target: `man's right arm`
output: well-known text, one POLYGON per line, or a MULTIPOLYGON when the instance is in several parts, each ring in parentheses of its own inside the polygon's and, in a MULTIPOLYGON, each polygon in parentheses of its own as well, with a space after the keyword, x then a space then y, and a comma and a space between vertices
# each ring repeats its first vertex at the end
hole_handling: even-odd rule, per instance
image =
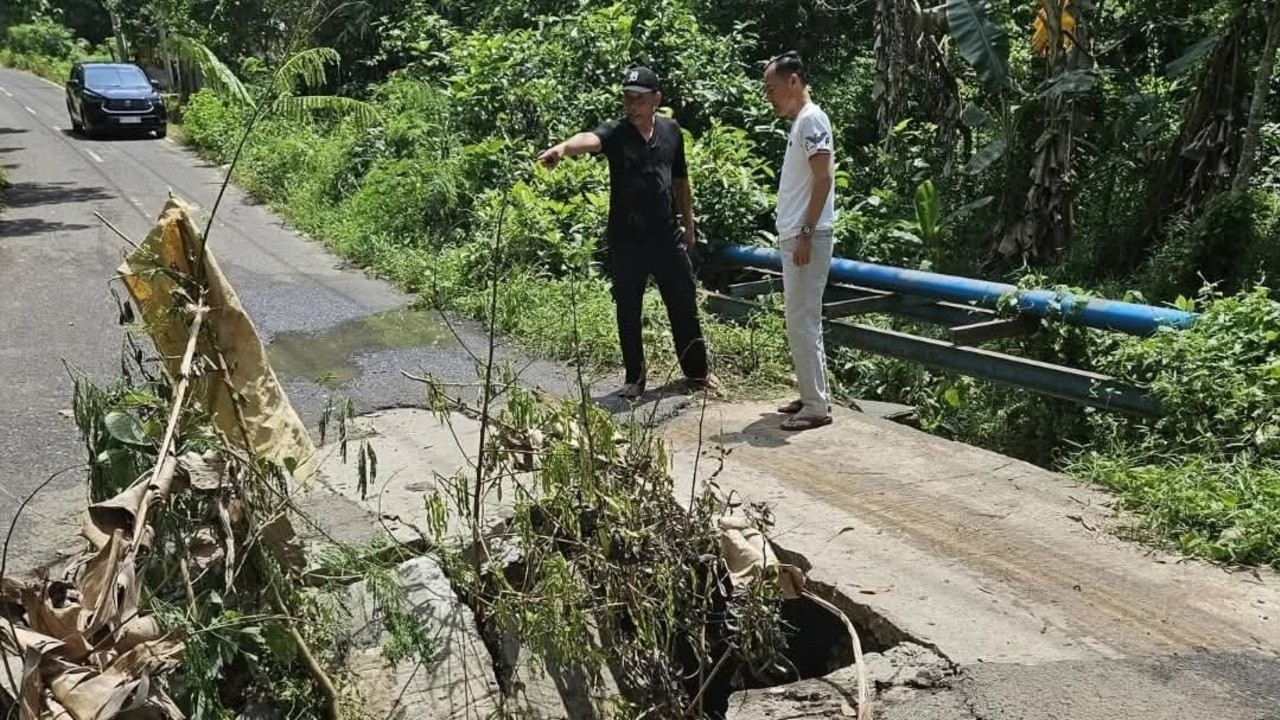
POLYGON ((539 157, 539 161, 548 168, 554 167, 564 158, 589 153, 599 153, 603 147, 602 140, 596 132, 589 131, 579 133, 543 152, 539 157))

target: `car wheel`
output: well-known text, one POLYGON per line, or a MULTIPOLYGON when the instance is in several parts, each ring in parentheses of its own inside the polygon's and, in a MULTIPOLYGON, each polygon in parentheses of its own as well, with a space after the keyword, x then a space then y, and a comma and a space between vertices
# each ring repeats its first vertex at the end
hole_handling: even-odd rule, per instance
POLYGON ((158 127, 155 131, 156 138, 160 139, 164 139, 167 135, 167 123, 158 127))
POLYGON ((83 128, 82 123, 76 120, 73 110, 73 103, 68 99, 66 103, 66 108, 71 128, 73 132, 80 132, 83 128))

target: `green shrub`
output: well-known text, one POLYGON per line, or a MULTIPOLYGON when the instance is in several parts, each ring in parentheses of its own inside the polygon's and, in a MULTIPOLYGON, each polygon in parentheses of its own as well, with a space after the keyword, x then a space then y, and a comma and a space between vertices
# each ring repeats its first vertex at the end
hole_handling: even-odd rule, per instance
POLYGON ((691 134, 686 133, 686 149, 698 227, 702 240, 714 245, 729 244, 750 244, 761 239, 759 233, 762 229, 771 234, 774 226, 772 215, 774 198, 772 188, 774 172, 770 164, 762 158, 744 130, 714 123, 708 131, 695 140, 691 134))
POLYGON ((21 55, 35 56, 53 59, 72 59, 84 54, 88 46, 86 41, 76 38, 72 30, 48 18, 38 18, 32 22, 8 27, 5 37, 5 46, 10 52, 21 55))
POLYGON ((204 89, 190 96, 183 109, 183 123, 182 128, 184 141, 214 162, 224 163, 230 160, 239 141, 249 117, 246 110, 223 99, 210 90, 204 89))
POLYGON ((299 184, 305 183, 308 165, 322 138, 313 125, 269 118, 259 123, 251 142, 246 143, 240 163, 241 176, 257 196, 273 204, 280 205, 288 201, 299 184))
POLYGON ((404 159, 375 164, 345 207, 354 221, 366 228, 377 228, 382 235, 403 245, 412 245, 426 241, 429 234, 447 232, 451 226, 462 220, 463 200, 469 188, 467 179, 458 174, 451 163, 429 164, 420 160, 404 159))
POLYGON ((1174 221, 1166 240, 1159 246, 1143 270, 1140 285, 1148 298, 1158 301, 1170 301, 1181 295, 1193 295, 1203 283, 1218 284, 1221 291, 1228 294, 1247 289, 1254 282, 1280 275, 1280 203, 1275 194, 1249 191, 1225 193, 1215 198, 1191 221, 1174 221))
POLYGON ((593 55, 625 58, 630 56, 629 20, 614 8, 585 15, 573 24, 549 18, 539 30, 520 29, 494 34, 473 33, 458 38, 449 51, 458 70, 449 77, 450 93, 460 128, 471 137, 486 137, 501 131, 543 145, 597 123, 618 111, 618 101, 610 87, 617 79, 605 78, 607 65, 583 62, 593 55))
POLYGON ((72 63, 68 60, 58 59, 41 56, 18 54, 0 47, 0 66, 7 67, 31 73, 56 83, 63 83, 69 75, 72 63))
POLYGON ((1133 513, 1138 520, 1138 528, 1153 537, 1166 539, 1183 553, 1234 563, 1280 565, 1280 464, 1242 459, 1220 460, 1206 455, 1192 454, 1158 463, 1145 456, 1132 456, 1109 449, 1086 452, 1069 465, 1069 470, 1079 477, 1117 492, 1117 509, 1133 513))
MULTIPOLYGON (((584 160, 564 163, 552 172, 540 172, 528 182, 517 182, 506 192, 495 190, 486 193, 478 205, 477 238, 492 238, 497 231, 500 217, 502 222, 500 263, 526 267, 554 276, 561 276, 576 268, 583 269, 595 255, 596 247, 603 244, 608 199, 605 163, 584 160)), ((489 244, 483 242, 472 261, 487 266, 492 259, 489 244)))
POLYGON ((1191 330, 1161 332, 1147 338, 1123 338, 1114 350, 1097 358, 1100 371, 1148 385, 1161 401, 1166 416, 1149 426, 1139 426, 1125 432, 1113 417, 1099 418, 1109 435, 1129 438, 1149 451, 1163 455, 1189 452, 1214 456, 1254 454, 1280 458, 1280 412, 1274 399, 1280 394, 1280 304, 1270 299, 1268 291, 1261 287, 1247 294, 1219 297, 1206 292, 1202 299, 1203 312, 1191 330))

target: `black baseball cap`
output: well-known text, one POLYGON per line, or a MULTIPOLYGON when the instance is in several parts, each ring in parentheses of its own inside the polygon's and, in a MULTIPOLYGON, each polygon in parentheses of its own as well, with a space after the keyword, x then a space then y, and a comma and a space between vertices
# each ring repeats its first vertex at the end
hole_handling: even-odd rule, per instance
POLYGON ((624 92, 639 92, 650 93, 659 90, 659 78, 650 68, 639 66, 627 70, 624 79, 624 92))

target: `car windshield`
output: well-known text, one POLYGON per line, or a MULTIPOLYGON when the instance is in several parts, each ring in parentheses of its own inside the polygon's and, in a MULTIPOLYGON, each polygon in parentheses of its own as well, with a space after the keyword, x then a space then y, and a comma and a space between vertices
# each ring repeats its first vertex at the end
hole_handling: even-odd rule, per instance
POLYGON ((85 67, 86 86, 93 88, 130 88, 149 87, 149 82, 147 78, 139 69, 130 67, 85 67))

